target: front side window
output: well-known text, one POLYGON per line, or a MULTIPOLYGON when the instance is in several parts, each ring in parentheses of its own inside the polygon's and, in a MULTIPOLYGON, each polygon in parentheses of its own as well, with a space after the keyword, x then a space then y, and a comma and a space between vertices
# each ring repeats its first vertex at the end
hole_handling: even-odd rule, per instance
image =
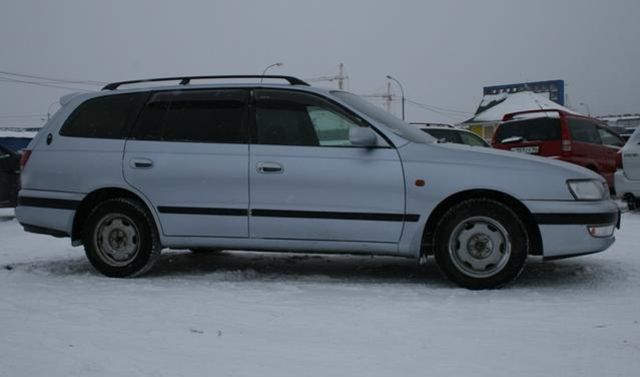
POLYGON ((602 142, 595 123, 586 119, 576 118, 568 118, 568 123, 571 136, 574 141, 595 144, 602 144, 602 142))
POLYGON ((155 93, 148 102, 142 112, 133 133, 133 138, 139 140, 148 140, 182 142, 219 143, 248 143, 246 120, 246 104, 247 92, 243 90, 190 90, 184 91, 155 93))
POLYGON ((353 108, 369 117, 375 121, 386 126, 397 135, 409 141, 424 144, 436 143, 437 139, 396 117, 379 107, 352 93, 341 91, 331 91, 332 94, 353 108))
POLYGON ((113 139, 123 139, 127 137, 130 125, 134 120, 148 95, 145 93, 135 93, 133 94, 125 94, 111 95, 99 97, 88 100, 79 106, 71 115, 62 127, 60 131, 60 136, 75 137, 113 139))
POLYGON ((359 127, 364 125, 346 114, 336 106, 316 96, 304 93, 278 90, 256 90, 256 129, 255 142, 260 144, 309 146, 330 146, 334 147, 347 146, 353 146, 349 140, 349 128, 354 127, 359 127))
POLYGON ((612 132, 604 128, 600 127, 598 127, 598 132, 603 144, 606 145, 612 146, 621 147, 624 145, 624 141, 612 132))

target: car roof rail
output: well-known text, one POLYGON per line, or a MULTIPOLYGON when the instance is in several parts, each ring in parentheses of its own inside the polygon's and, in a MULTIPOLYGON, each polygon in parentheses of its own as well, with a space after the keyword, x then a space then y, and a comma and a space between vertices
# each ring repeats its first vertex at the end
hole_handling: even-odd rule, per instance
POLYGON ((310 86, 307 82, 292 76, 272 75, 215 75, 211 76, 188 76, 168 77, 134 80, 109 83, 102 88, 102 90, 114 90, 123 85, 168 81, 179 81, 179 85, 189 85, 192 80, 225 79, 261 79, 279 79, 287 81, 290 85, 299 85, 310 86))

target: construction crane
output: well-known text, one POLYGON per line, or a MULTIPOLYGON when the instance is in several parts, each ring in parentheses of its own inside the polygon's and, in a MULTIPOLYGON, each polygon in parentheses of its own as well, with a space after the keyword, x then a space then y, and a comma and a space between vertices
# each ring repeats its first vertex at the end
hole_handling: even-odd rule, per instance
POLYGON ((344 89, 344 81, 348 79, 349 77, 345 75, 344 70, 344 64, 340 62, 339 67, 339 73, 334 76, 323 76, 309 79, 305 79, 306 82, 330 82, 337 81, 339 90, 344 89))

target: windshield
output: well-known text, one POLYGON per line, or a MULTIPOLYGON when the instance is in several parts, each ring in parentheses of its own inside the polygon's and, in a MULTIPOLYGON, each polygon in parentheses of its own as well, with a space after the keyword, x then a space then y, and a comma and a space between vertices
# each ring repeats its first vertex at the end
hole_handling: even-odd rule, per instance
POLYGON ((559 140, 561 137, 560 118, 535 118, 533 119, 529 119, 509 121, 501 124, 496 131, 495 140, 499 143, 509 138, 520 137, 525 141, 538 141, 559 140))
POLYGON ((332 91, 331 93, 342 100, 349 105, 378 122, 383 124, 392 130, 396 134, 405 139, 413 142, 425 144, 436 142, 436 139, 394 116, 390 113, 354 94, 341 91, 332 91))

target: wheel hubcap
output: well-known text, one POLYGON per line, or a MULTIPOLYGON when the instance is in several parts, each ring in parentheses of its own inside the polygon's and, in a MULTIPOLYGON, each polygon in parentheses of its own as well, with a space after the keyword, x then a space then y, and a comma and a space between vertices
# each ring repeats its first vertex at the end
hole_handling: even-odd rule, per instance
POLYGON ((501 271, 508 261, 511 253, 511 245, 506 229, 494 219, 486 217, 472 217, 463 221, 454 228, 449 241, 449 253, 455 266, 466 275, 477 278, 484 278, 492 276, 501 271))
POLYGON ((126 265, 134 259, 139 250, 139 232, 133 221, 128 216, 121 214, 109 214, 101 219, 98 223, 94 236, 96 248, 99 255, 103 261, 111 266, 118 267, 126 265))

